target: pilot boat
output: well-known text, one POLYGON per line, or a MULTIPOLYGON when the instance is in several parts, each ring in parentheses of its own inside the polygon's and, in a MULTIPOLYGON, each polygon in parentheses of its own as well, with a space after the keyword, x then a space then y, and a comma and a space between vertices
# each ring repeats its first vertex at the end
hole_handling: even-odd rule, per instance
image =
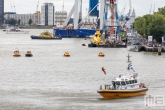
POLYGON ((105 99, 122 98, 128 97, 132 97, 141 95, 145 95, 148 90, 148 89, 143 82, 142 84, 138 76, 138 73, 135 72, 132 66, 132 62, 130 61, 130 57, 128 54, 128 63, 129 63, 127 68, 129 71, 129 73, 121 75, 120 74, 118 78, 115 78, 113 79, 111 84, 107 84, 103 85, 100 86, 100 90, 96 91, 105 99), (130 73, 131 69, 133 72, 130 73))

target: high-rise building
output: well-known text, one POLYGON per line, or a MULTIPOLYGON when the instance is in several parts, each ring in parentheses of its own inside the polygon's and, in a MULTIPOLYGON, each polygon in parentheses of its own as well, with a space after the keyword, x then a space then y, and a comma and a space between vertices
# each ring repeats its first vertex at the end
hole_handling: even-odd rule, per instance
POLYGON ((4 0, 0 0, 0 25, 4 24, 4 0))
POLYGON ((55 25, 55 8, 53 4, 54 3, 44 3, 41 7, 41 24, 44 25, 48 26, 49 25, 53 25, 51 26, 55 25))

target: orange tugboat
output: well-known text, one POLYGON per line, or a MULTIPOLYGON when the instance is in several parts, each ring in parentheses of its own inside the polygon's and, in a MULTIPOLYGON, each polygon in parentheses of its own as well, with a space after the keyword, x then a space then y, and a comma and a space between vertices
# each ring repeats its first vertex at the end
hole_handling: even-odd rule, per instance
POLYGON ((129 65, 128 63, 128 68, 129 72, 131 70, 134 72, 127 74, 123 75, 119 75, 119 77, 114 79, 113 81, 112 79, 112 84, 102 85, 100 86, 100 90, 96 91, 105 99, 122 98, 128 97, 132 97, 141 95, 145 95, 148 89, 149 88, 146 88, 145 84, 140 82, 139 78, 138 77, 138 73, 135 72, 132 66, 132 64, 129 58, 131 57, 128 54, 128 59, 129 65))

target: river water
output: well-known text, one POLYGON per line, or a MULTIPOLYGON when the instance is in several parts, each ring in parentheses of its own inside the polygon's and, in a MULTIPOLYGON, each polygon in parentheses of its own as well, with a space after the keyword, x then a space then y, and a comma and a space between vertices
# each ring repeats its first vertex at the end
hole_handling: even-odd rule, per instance
POLYGON ((165 96, 165 55, 163 52, 161 56, 156 55, 158 53, 135 52, 131 52, 124 48, 119 49, 111 48, 88 48, 88 46, 82 46, 83 43, 87 44, 90 43, 90 39, 78 38, 64 38, 61 40, 32 40, 29 35, 37 35, 45 30, 37 29, 29 29, 31 33, 27 34, 6 34, 0 29, 0 110, 127 110, 136 110, 161 109, 165 110, 165 106, 150 107, 145 106, 145 97, 141 96, 129 98, 119 99, 104 100, 97 92, 101 84, 109 84, 114 77, 118 77, 118 75, 127 72, 126 68, 127 66, 126 60, 127 60, 126 56, 130 53, 132 62, 134 67, 135 71, 139 73, 139 76, 142 82, 144 82, 149 89, 146 96, 150 95, 154 96, 159 95, 165 96), (20 57, 13 57, 12 55, 15 48, 19 49, 22 56, 20 57), (29 50, 30 50, 34 56, 29 58, 25 57, 25 52, 29 50), (67 58, 62 55, 67 51, 70 53, 71 57, 67 58), (97 56, 99 52, 103 52, 106 56, 101 58, 97 56), (107 74, 105 76, 101 69, 103 66, 106 70, 107 74))

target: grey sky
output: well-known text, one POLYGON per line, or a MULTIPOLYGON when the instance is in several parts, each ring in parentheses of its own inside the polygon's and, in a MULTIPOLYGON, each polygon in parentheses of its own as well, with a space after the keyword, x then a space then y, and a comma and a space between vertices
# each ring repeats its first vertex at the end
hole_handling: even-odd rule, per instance
MULTIPOLYGON (((50 2, 54 3, 56 12, 57 11, 62 11, 62 8, 63 0, 8 0, 4 0, 5 4, 5 12, 15 11, 19 14, 35 13, 35 12, 37 8, 37 2, 39 1, 39 5, 38 10, 41 10, 41 5, 46 2, 50 2), (14 8, 15 5, 15 10, 14 8)), ((132 8, 134 8, 137 16, 141 16, 150 12, 151 6, 152 3, 152 13, 155 5, 155 11, 157 11, 157 10, 165 5, 165 0, 131 0, 132 4, 132 8)), ((125 14, 128 13, 130 5, 129 4, 129 0, 118 0, 118 7, 119 13, 121 12, 125 5, 126 3, 125 14)), ((64 0, 64 6, 66 7, 63 9, 69 13, 73 5, 75 0, 64 0)), ((87 12, 86 9, 88 8, 88 4, 89 0, 83 0, 83 16, 85 16, 87 12)))

